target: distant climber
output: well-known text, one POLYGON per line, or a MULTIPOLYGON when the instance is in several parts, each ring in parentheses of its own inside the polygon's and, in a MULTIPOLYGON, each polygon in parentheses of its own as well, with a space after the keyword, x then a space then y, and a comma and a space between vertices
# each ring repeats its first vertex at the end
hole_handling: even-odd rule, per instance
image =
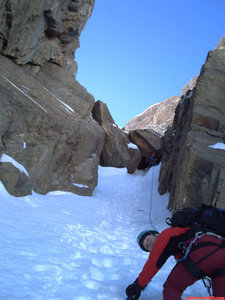
POLYGON ((142 156, 141 162, 140 163, 138 167, 139 170, 145 170, 146 168, 150 168, 150 167, 158 165, 161 159, 161 155, 160 155, 155 152, 154 151, 151 155, 147 156, 142 156))
POLYGON ((158 163, 157 156, 155 152, 153 152, 149 157, 149 166, 151 167, 152 166, 156 166, 158 163))

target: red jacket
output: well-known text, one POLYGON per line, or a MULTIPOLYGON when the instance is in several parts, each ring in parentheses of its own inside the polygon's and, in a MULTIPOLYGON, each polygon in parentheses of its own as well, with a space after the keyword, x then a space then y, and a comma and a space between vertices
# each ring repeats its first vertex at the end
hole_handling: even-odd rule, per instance
POLYGON ((139 275, 138 282, 140 286, 145 287, 167 260, 171 255, 174 255, 176 259, 180 258, 182 255, 181 251, 179 248, 179 242, 183 242, 188 240, 188 236, 187 232, 190 228, 175 227, 171 227, 164 230, 158 237, 151 252, 147 261, 144 266, 142 271, 139 275))

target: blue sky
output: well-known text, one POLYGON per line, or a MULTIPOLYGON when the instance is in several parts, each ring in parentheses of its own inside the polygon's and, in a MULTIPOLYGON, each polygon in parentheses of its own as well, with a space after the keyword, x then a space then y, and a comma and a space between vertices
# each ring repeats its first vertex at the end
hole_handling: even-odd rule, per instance
POLYGON ((96 0, 92 16, 88 21, 80 37, 80 47, 76 52, 75 58, 78 63, 78 69, 77 80, 94 96, 96 101, 100 100, 106 103, 116 123, 122 127, 132 118, 157 102, 161 102, 171 96, 180 95, 183 87, 190 79, 199 74, 207 56, 208 51, 213 50, 225 33, 225 0, 96 0))

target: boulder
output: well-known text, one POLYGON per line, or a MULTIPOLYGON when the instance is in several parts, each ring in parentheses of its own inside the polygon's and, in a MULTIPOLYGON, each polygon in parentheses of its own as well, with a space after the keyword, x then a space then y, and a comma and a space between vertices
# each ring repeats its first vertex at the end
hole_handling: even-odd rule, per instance
MULTIPOLYGON (((0 56, 0 133, 1 141, 0 146, 1 152, 8 155, 24 166, 28 173, 26 180, 23 178, 24 185, 31 187, 37 193, 44 194, 56 190, 63 190, 82 195, 91 195, 97 183, 97 173, 100 156, 104 142, 104 132, 97 122, 90 118, 90 113, 93 107, 94 99, 73 77, 68 71, 55 64, 49 63, 40 68, 39 72, 32 75, 30 71, 20 67, 6 57, 0 56)), ((10 193, 20 195, 20 190, 15 192, 15 186, 18 188, 17 179, 13 179, 9 183, 10 175, 3 182, 10 193)), ((4 172, 7 167, 12 173, 12 166, 4 164, 0 171, 4 172)), ((27 189, 28 195, 31 190, 27 189)), ((6 178, 1 174, 1 178, 6 178)))
POLYGON ((10 162, 3 162, 5 163, 0 162, 0 179, 8 192, 12 195, 15 196, 20 197, 32 194, 32 188, 31 183, 28 176, 23 172, 22 172, 17 168, 10 162))
POLYGON ((112 117, 106 104, 99 100, 94 104, 92 112, 93 117, 102 127, 105 133, 105 140, 103 149, 101 155, 100 164, 105 167, 109 166, 112 167, 121 168, 126 167, 129 174, 134 173, 137 168, 139 164, 141 159, 141 155, 139 150, 136 145, 131 145, 129 138, 126 132, 119 128, 115 123, 112 117))
POLYGON ((141 159, 141 155, 138 149, 134 149, 131 145, 129 148, 130 141, 128 137, 127 133, 122 130, 114 124, 107 122, 102 124, 102 128, 104 129, 105 135, 105 140, 104 147, 101 154, 100 163, 103 166, 108 166, 115 167, 119 168, 126 167, 129 173, 133 173, 137 168, 139 164, 141 159))
POLYGON ((101 125, 103 123, 109 122, 110 123, 115 124, 115 123, 112 117, 106 104, 104 103, 100 100, 99 99, 96 103, 95 101, 92 111, 92 115, 95 120, 101 125))
POLYGON ((157 132, 152 129, 138 129, 140 130, 129 131, 129 137, 132 143, 133 143, 138 146, 142 156, 148 156, 153 152, 160 152, 162 147, 162 136, 157 132))
POLYGON ((225 49, 221 46, 220 48, 209 52, 205 65, 203 66, 195 87, 192 93, 188 92, 179 103, 176 110, 173 125, 166 133, 159 179, 159 194, 170 192, 169 208, 176 209, 188 206, 197 206, 203 203, 225 208, 225 149, 211 147, 218 143, 224 143, 225 121, 225 107, 224 103, 225 85, 225 49))

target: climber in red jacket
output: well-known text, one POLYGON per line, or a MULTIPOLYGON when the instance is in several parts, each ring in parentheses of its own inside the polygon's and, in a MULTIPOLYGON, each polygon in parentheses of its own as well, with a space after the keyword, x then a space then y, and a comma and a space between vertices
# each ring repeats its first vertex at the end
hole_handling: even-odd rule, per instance
POLYGON ((225 239, 222 237, 210 232, 204 233, 196 233, 193 238, 193 233, 190 228, 176 227, 173 227, 166 229, 160 234, 156 231, 152 231, 150 230, 142 232, 138 237, 138 243, 142 250, 150 252, 148 259, 138 277, 133 284, 129 285, 126 289, 127 299, 139 299, 141 293, 154 276, 172 254, 177 259, 177 263, 169 275, 164 285, 163 296, 163 300, 181 300, 182 292, 189 286, 199 279, 207 276, 211 278, 212 282, 213 295, 216 297, 225 297, 225 239))

